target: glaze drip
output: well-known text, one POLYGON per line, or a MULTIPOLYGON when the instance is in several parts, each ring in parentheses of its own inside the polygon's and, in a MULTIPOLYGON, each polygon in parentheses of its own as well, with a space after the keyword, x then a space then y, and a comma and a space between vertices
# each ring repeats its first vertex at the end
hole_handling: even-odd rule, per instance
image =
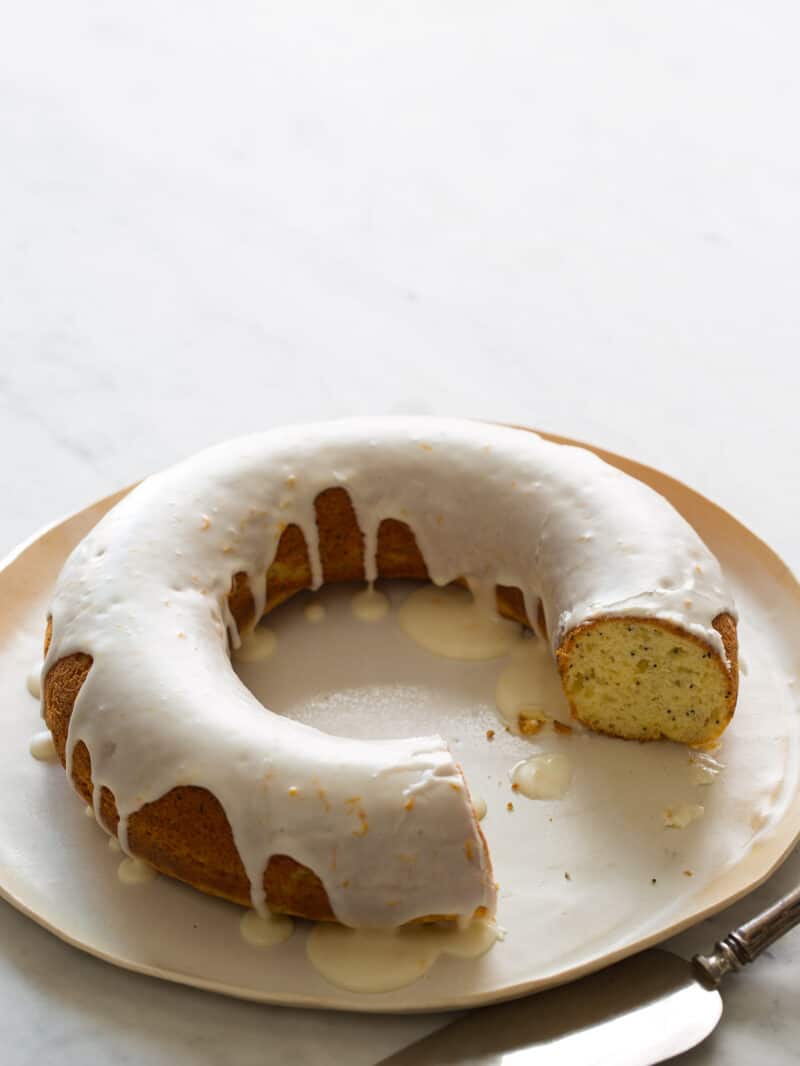
POLYGON ((399 623, 404 632, 418 644, 435 654, 461 660, 483 660, 503 657, 520 639, 521 626, 497 615, 492 603, 482 602, 465 589, 455 586, 444 588, 425 586, 414 591, 401 606, 399 613, 399 623))
POLYGON ((56 761, 57 755, 52 736, 49 731, 45 730, 37 733, 31 739, 29 745, 30 754, 38 761, 56 761))
POLYGON ((240 934, 243 940, 252 946, 258 948, 270 947, 286 941, 292 935, 294 928, 294 921, 287 916, 274 914, 262 915, 255 911, 249 910, 244 913, 240 920, 240 934))
POLYGON ((424 975, 443 953, 460 958, 477 958, 486 953, 502 936, 502 932, 493 922, 475 921, 458 927, 438 925, 412 926, 396 930, 354 930, 335 925, 317 925, 308 936, 307 956, 313 967, 331 984, 352 991, 371 993, 387 992, 411 984, 424 975))

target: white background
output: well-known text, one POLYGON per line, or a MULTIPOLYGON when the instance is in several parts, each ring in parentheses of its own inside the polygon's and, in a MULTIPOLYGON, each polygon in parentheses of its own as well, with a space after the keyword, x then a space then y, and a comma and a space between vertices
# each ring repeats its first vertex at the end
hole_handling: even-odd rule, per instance
MULTIPOLYGON (((0 7, 0 485, 0 554, 47 522, 216 440, 280 423, 353 413, 402 411, 448 413, 521 422, 602 444, 677 475, 740 517, 798 570, 800 333, 800 73, 797 61, 800 15, 794 3, 401 3, 113 2, 30 0, 0 7)), ((65 947, 4 905, 0 909, 0 1032, 9 1066, 58 1057, 61 1063, 371 1063, 431 1025, 421 1019, 349 1018, 254 1007, 116 972, 65 947)), ((796 968, 800 961, 798 933, 728 987, 721 1031, 685 1061, 706 1064, 797 1061, 796 968)), ((800 878, 798 854, 769 886, 727 914, 680 938, 679 950, 699 949, 800 878)))

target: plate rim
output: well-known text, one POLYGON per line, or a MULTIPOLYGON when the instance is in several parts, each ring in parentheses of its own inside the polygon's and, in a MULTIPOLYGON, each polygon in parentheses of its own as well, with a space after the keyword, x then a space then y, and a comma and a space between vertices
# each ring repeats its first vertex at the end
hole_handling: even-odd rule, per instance
MULTIPOLYGON (((786 860, 800 841, 800 785, 777 827, 797 821, 783 844, 773 849, 767 865, 758 876, 720 898, 701 903, 696 910, 660 929, 592 959, 560 971, 556 976, 545 976, 487 991, 464 993, 449 1001, 430 1006, 393 1004, 382 995, 368 995, 353 1003, 314 994, 289 993, 279 996, 141 962, 108 952, 63 930, 26 903, 0 879, 0 898, 66 944, 102 961, 134 973, 251 1002, 307 1009, 319 1009, 376 1014, 434 1014, 473 1008, 516 999, 577 980, 660 943, 726 909, 764 884, 786 860)), ((594 444, 516 423, 502 423, 522 432, 532 432, 551 442, 590 451, 603 460, 650 485, 648 475, 668 488, 693 497, 721 518, 734 525, 737 534, 746 537, 767 557, 800 610, 800 580, 788 564, 756 533, 739 518, 679 478, 649 465, 594 444)), ((53 532, 97 509, 101 512, 97 520, 139 484, 141 479, 47 523, 15 546, 0 561, 0 577, 53 532)), ((775 834, 761 845, 774 844, 775 834)))

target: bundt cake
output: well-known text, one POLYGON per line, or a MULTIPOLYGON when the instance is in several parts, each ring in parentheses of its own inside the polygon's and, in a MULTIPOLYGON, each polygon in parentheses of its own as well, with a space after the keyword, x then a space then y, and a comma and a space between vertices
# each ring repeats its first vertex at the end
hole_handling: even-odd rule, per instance
POLYGON ((386 417, 282 428, 218 446, 148 479, 109 512, 67 559, 55 588, 47 624, 42 711, 71 782, 125 849, 166 874, 241 904, 354 926, 396 926, 410 921, 493 913, 496 895, 489 855, 460 769, 440 736, 367 742, 330 736, 266 710, 240 682, 230 664, 230 649, 264 614, 301 589, 352 579, 428 578, 440 585, 464 578, 474 593, 550 642, 574 716, 593 729, 625 738, 703 743, 717 736, 731 719, 737 695, 736 615, 716 559, 664 498, 580 448, 552 444, 527 431, 458 420, 386 417))

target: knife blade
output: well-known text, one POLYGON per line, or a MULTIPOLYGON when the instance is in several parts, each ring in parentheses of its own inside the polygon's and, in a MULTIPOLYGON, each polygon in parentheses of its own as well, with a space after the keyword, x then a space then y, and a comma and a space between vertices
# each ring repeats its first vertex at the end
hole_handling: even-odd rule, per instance
POLYGON ((502 1066, 648 1066, 695 1046, 714 1029, 723 1011, 720 993, 702 987, 686 961, 669 952, 652 949, 568 985, 498 1005, 478 1009, 382 1061, 381 1066, 502 1066))
POLYGON ((725 976, 754 960, 767 947, 800 922, 800 887, 716 943, 713 953, 695 956, 691 963, 661 948, 648 950, 575 982, 517 1000, 476 1010, 380 1062, 378 1066, 578 1066, 651 1066, 693 1048, 714 1029, 722 1014, 722 999, 716 989, 725 976))

